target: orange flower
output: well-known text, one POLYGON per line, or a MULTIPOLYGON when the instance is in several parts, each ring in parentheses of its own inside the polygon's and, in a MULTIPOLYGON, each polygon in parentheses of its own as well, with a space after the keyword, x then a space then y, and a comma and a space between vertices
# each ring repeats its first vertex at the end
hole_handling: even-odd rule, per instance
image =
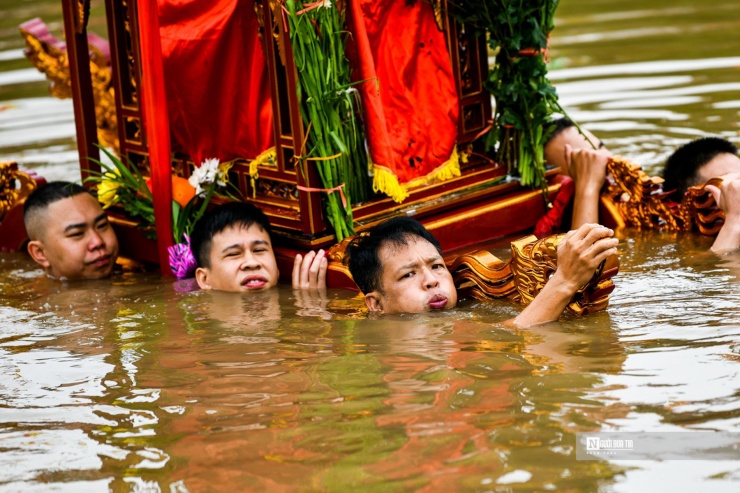
MULTIPOLYGON (((185 207, 190 200, 195 196, 195 188, 189 183, 187 179, 177 176, 172 176, 172 199, 176 201, 180 206, 185 207)), ((150 177, 145 181, 150 191, 152 190, 151 179, 150 177)))
POLYGON ((190 200, 195 196, 195 188, 189 183, 187 179, 177 176, 172 176, 172 198, 184 208, 190 200))

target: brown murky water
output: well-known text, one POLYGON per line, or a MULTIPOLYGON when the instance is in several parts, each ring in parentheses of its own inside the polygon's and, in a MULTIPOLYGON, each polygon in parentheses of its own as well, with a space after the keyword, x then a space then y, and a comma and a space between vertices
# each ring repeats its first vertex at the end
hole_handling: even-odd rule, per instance
MULTIPOLYGON (((740 461, 717 461, 698 453, 693 461, 578 461, 574 450, 578 431, 739 431, 740 253, 719 258, 705 252, 712 240, 692 235, 622 231, 621 268, 608 312, 581 319, 565 316, 560 323, 514 332, 500 324, 520 309, 507 303, 464 302, 449 314, 367 319, 355 294, 336 290, 321 299, 294 295, 289 288, 255 296, 204 293, 152 274, 125 274, 108 281, 65 285, 45 279, 23 255, 0 253, 0 492, 93 491, 411 491, 738 491, 740 461)), ((734 1, 591 1, 563 0, 552 40, 553 79, 570 114, 600 135, 609 147, 655 171, 674 146, 706 132, 719 133, 737 142, 740 105, 740 18, 734 1)), ((71 104, 45 98, 45 86, 22 59, 15 24, 40 14, 59 32, 57 2, 3 2, 0 24, 0 159, 14 159, 53 178, 77 178, 71 104)))

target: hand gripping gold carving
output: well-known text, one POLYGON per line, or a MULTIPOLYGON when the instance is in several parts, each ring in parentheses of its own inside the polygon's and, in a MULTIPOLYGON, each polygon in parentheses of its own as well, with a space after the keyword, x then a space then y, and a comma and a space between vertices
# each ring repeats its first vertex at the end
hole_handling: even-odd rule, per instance
POLYGON ((28 174, 18 170, 17 162, 0 162, 0 222, 10 209, 22 200, 25 200, 31 192, 37 188, 37 182, 28 174))
MULTIPOLYGON (((538 240, 532 235, 511 243, 512 257, 508 262, 504 262, 485 250, 463 255, 449 261, 448 265, 461 297, 469 296, 477 299, 506 298, 526 305, 532 301, 557 269, 557 246, 564 235, 555 235, 538 240)), ((618 271, 618 261, 616 256, 611 256, 603 263, 588 283, 576 292, 566 309, 572 313, 583 315, 607 308, 609 295, 614 288, 612 278, 618 271)))
MULTIPOLYGON (((717 206, 712 195, 704 188, 706 184, 690 187, 684 195, 680 204, 674 203, 662 189, 663 179, 659 177, 649 177, 640 167, 620 157, 613 157, 607 165, 608 178, 607 184, 602 191, 601 200, 611 211, 616 211, 625 225, 638 228, 665 229, 672 231, 684 230, 689 231, 697 229, 704 235, 717 235, 724 222, 724 214, 717 206)), ((721 178, 714 178, 706 183, 721 184, 721 178)))
POLYGON ((664 180, 659 177, 649 177, 639 165, 633 164, 621 157, 618 156, 611 158, 607 166, 608 177, 606 186, 602 192, 602 199, 608 202, 616 209, 626 225, 638 228, 666 228, 670 230, 682 229, 682 223, 673 213, 666 201, 661 186, 664 180))
POLYGON ((717 205, 713 196, 705 187, 710 184, 721 188, 722 178, 712 178, 706 183, 688 188, 684 195, 680 206, 678 212, 685 226, 684 229, 689 230, 696 228, 703 234, 712 236, 716 236, 724 224, 725 214, 717 205))
MULTIPOLYGON (((535 236, 528 236, 511 243, 512 256, 509 261, 504 262, 486 250, 480 250, 446 259, 446 265, 452 274, 454 283, 461 298, 490 299, 506 298, 525 305, 530 303, 543 288, 557 268, 557 246, 565 235, 561 234, 538 240, 535 236)), ((579 315, 583 315, 607 309, 610 294, 614 288, 612 277, 618 273, 618 258, 614 255, 606 259, 599 267, 590 281, 575 293, 567 307, 569 312, 579 315)), ((355 237, 349 237, 327 249, 329 269, 342 272, 351 278, 345 263, 345 254, 347 246, 355 237)))
MULTIPOLYGON (((526 237, 512 243, 512 270, 516 278, 517 289, 521 296, 523 305, 530 303, 554 273, 557 268, 557 246, 565 235, 561 234, 551 236, 538 240, 533 236, 526 237)), ((584 315, 606 309, 610 294, 614 288, 612 277, 618 273, 619 262, 616 256, 612 255, 601 264, 589 282, 577 291, 566 308, 569 312, 579 315, 584 315)))

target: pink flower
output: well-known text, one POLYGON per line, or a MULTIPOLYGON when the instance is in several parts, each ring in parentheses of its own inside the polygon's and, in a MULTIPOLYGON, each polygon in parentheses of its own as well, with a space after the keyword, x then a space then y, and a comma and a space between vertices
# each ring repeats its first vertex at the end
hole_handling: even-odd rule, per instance
POLYGON ((170 266, 174 275, 178 278, 183 279, 181 278, 193 277, 197 267, 197 263, 190 248, 190 239, 186 234, 185 236, 187 243, 181 243, 168 247, 170 266))

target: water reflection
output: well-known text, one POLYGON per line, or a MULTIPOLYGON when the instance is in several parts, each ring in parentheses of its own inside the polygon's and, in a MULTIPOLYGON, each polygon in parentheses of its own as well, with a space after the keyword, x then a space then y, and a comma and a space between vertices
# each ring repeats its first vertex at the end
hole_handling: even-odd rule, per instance
MULTIPOLYGON (((561 322, 521 332, 501 326, 520 309, 506 302, 465 302, 448 315, 367 319, 361 298, 340 291, 299 296, 287 289, 250 297, 197 291, 190 285, 131 272, 107 281, 65 285, 46 279, 28 258, 0 253, 0 462, 0 491, 282 491, 344 491, 352 487, 373 491, 577 491, 658 489, 736 491, 740 473, 737 462, 587 462, 574 460, 575 432, 606 430, 738 430, 740 407, 737 398, 740 322, 737 312, 740 253, 719 258, 707 252, 712 240, 695 235, 631 231, 621 234, 619 274, 608 312, 583 319, 566 316, 561 322)), ((562 0, 551 44, 552 76, 566 108, 616 152, 646 166, 653 175, 673 148, 708 131, 737 142, 740 99, 736 1, 676 5, 671 0, 578 2, 562 0)), ((78 179, 71 104, 48 99, 45 86, 21 58, 21 40, 14 29, 0 33, 0 154, 53 179, 78 179)), ((20 22, 39 14, 60 34, 58 0, 2 6, 3 14, 20 22)), ((102 32, 100 18, 93 15, 93 29, 102 32)))

